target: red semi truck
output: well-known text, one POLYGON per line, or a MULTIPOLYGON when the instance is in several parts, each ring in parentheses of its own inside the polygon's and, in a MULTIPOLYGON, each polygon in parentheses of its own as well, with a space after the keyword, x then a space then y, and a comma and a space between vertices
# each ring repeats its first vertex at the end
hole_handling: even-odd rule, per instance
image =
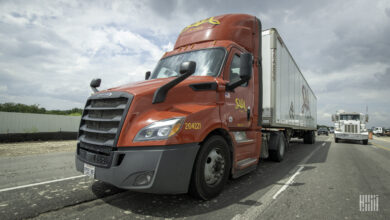
POLYGON ((77 170, 97 179, 125 189, 153 193, 168 194, 189 193, 205 200, 213 198, 221 192, 228 178, 237 178, 256 169, 260 158, 269 158, 280 163, 283 159, 291 137, 304 138, 304 143, 311 144, 315 143, 316 117, 316 98, 275 28, 262 31, 260 20, 254 16, 243 14, 228 14, 205 19, 188 26, 180 33, 173 50, 164 54, 153 72, 147 72, 145 81, 120 86, 102 91, 96 89, 100 84, 100 79, 91 81, 91 86, 95 92, 87 100, 80 124, 76 158, 76 166, 77 170))

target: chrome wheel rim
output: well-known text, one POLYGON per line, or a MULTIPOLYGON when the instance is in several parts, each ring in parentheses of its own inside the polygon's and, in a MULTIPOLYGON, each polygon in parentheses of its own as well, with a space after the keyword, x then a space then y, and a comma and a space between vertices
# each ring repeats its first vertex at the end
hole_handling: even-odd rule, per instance
POLYGON ((220 150, 216 148, 213 148, 209 153, 205 161, 204 176, 206 184, 210 186, 218 184, 222 180, 225 168, 225 160, 223 156, 222 155, 220 150))

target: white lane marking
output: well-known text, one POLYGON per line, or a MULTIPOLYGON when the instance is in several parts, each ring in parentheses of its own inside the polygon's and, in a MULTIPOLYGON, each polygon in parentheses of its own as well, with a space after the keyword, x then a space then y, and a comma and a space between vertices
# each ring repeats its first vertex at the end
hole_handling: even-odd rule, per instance
POLYGON ((57 182, 68 180, 75 179, 87 176, 85 175, 81 175, 77 176, 70 177, 59 179, 48 181, 36 183, 19 186, 13 187, 8 188, 0 189, 0 192, 4 192, 13 190, 17 189, 26 188, 34 186, 47 184, 57 182))
MULTIPOLYGON (((278 201, 273 198, 283 186, 282 187, 279 185, 275 184, 274 186, 255 202, 262 204, 259 206, 253 206, 247 209, 243 214, 239 214, 235 215, 232 219, 234 220, 247 219, 257 219, 257 218, 272 202, 276 201, 278 201)), ((294 174, 281 180, 280 182, 287 182, 289 181, 285 179, 291 179, 295 174, 295 176, 304 168, 304 164, 306 164, 309 159, 320 149, 319 145, 316 146, 318 147, 314 150, 299 163, 300 164, 298 170, 294 172, 294 174)))
POLYGON ((325 143, 323 143, 322 146, 325 146, 325 143))
POLYGON ((286 190, 288 186, 290 186, 296 176, 300 174, 300 172, 304 167, 305 166, 301 166, 296 172, 295 174, 291 176, 289 180, 281 187, 283 188, 280 188, 278 192, 274 194, 273 199, 276 199, 277 196, 285 190, 286 190))
POLYGON ((378 149, 375 145, 371 144, 370 146, 376 149, 378 149))

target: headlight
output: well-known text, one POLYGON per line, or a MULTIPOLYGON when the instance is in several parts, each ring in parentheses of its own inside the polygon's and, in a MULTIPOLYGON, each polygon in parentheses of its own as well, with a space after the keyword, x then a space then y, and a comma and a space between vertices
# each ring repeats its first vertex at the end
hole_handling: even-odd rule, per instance
POLYGON ((183 117, 179 118, 175 118, 167 119, 155 122, 141 129, 137 134, 134 139, 134 141, 144 141, 159 140, 163 140, 168 138, 177 133, 180 129, 184 121, 183 117))

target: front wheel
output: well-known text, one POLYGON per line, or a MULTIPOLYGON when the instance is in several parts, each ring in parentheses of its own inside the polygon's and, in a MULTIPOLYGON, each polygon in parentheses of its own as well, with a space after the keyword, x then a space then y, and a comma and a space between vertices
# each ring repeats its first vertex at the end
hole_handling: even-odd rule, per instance
POLYGON ((363 145, 367 145, 368 144, 368 140, 366 139, 367 140, 363 140, 362 139, 363 145))
POLYGON ((212 199, 220 194, 229 176, 230 166, 231 168, 231 162, 228 144, 222 137, 218 136, 212 136, 205 141, 202 145, 195 162, 192 174, 190 186, 189 193, 194 196, 201 199, 206 200, 212 199))

